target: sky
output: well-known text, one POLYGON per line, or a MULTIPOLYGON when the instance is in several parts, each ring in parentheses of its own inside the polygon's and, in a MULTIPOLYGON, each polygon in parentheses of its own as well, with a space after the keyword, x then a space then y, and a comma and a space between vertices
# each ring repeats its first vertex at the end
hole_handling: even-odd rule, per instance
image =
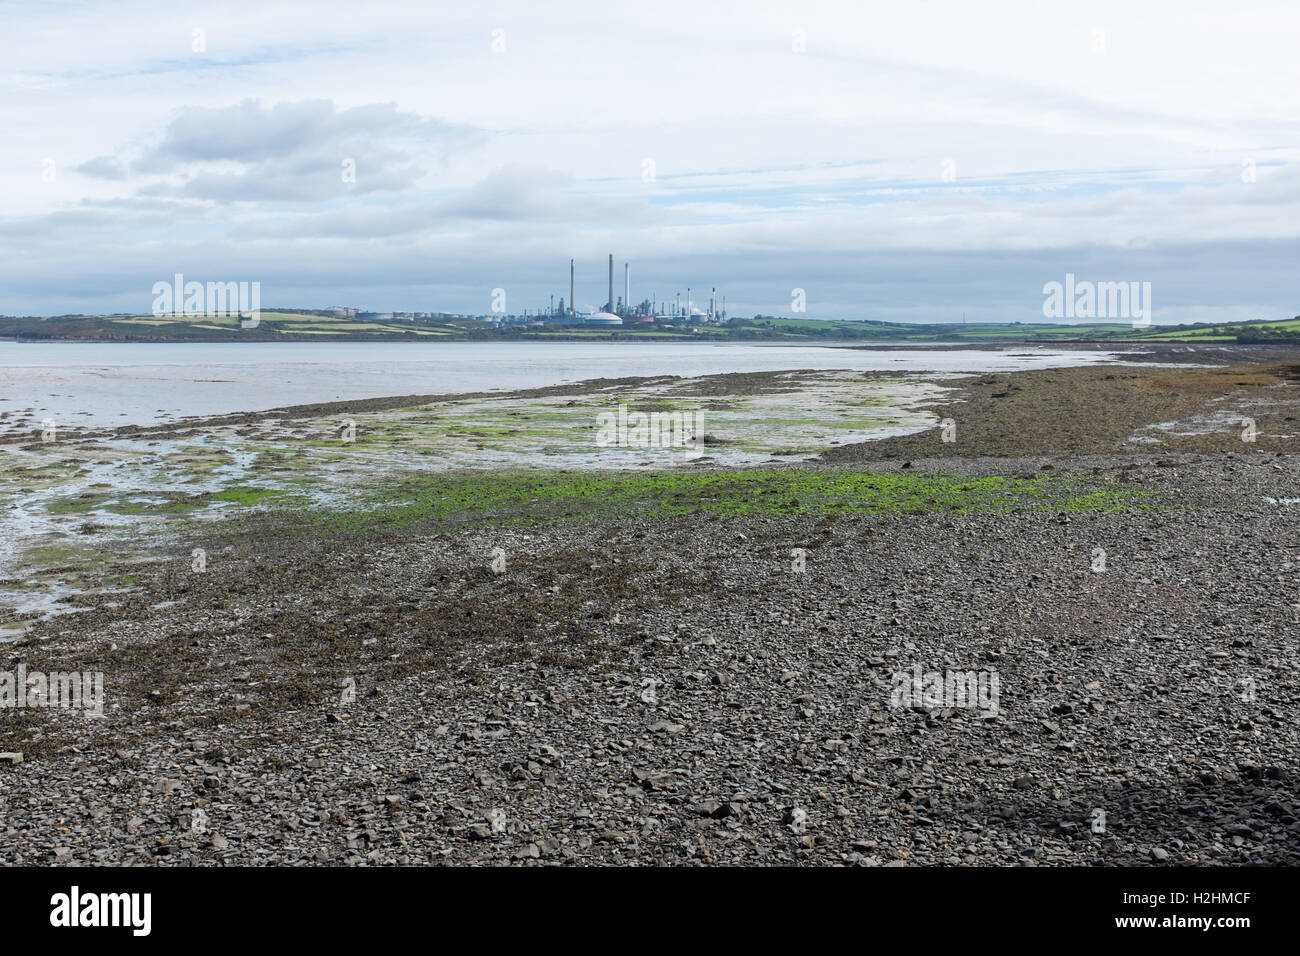
POLYGON ((1044 284, 1066 280, 1149 282, 1155 323, 1287 318, 1300 312, 1300 4, 1285 2, 798 2, 552 2, 73 2, 0 2, 0 314, 150 312, 156 281, 260 281, 262 306, 488 313, 499 288, 511 313, 542 309, 569 292, 569 258, 576 260, 579 309, 599 309, 606 301, 608 253, 615 255, 617 296, 630 261, 632 298, 672 299, 689 288, 698 307, 715 287, 732 315, 791 315, 800 289, 808 317, 920 321, 1043 321, 1044 284))

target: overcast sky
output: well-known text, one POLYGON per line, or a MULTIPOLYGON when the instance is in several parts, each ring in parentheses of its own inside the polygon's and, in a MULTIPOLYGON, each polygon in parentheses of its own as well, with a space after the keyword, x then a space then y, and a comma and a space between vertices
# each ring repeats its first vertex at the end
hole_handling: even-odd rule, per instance
POLYGON ((64 3, 0 2, 0 314, 150 311, 153 284, 178 272, 198 281, 261 281, 263 307, 352 305, 371 309, 489 311, 493 288, 505 288, 511 313, 568 295, 568 259, 577 258, 579 308, 605 302, 606 254, 631 264, 633 300, 692 290, 697 304, 716 286, 733 314, 791 314, 792 289, 805 289, 808 317, 1043 321, 1043 283, 1065 279, 1150 281, 1156 323, 1291 317, 1300 311, 1300 6, 1286 2, 802 2, 558 2, 64 3))

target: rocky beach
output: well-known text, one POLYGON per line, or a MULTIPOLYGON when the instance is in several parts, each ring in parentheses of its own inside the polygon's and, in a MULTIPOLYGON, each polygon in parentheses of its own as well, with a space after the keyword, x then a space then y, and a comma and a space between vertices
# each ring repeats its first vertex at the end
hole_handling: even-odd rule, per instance
MULTIPOLYGON (((56 614, 11 609, 0 671, 102 673, 103 716, 39 705, 0 709, 0 864, 283 865, 1272 865, 1300 863, 1298 664, 1300 353, 1290 349, 1149 348, 1128 362, 974 375, 771 373, 593 383, 490 397, 515 433, 564 459, 505 468, 418 470, 404 455, 457 456, 440 438, 466 396, 407 397, 80 435, 67 451, 89 477, 73 492, 33 435, 5 434, 8 452, 42 457, 5 472, 5 495, 48 493, 60 538, 33 548, 0 592, 13 596, 61 582, 56 614), (592 403, 630 394, 645 407, 695 409, 735 430, 705 436, 703 458, 666 467, 655 457, 578 468, 568 402, 590 430, 592 403), (110 477, 131 442, 190 442, 223 435, 208 451, 163 448, 197 485, 142 502, 118 496, 110 477), (200 485, 230 462, 205 458, 241 442, 255 455, 235 486, 200 485), (755 402, 772 415, 780 398, 786 429, 744 426, 755 402), (341 414, 356 426, 355 448, 333 447, 341 414), (952 675, 968 675, 980 696, 952 696, 952 675), (338 463, 328 484, 315 458, 338 463)), ((479 445, 502 439, 479 417, 479 445)))

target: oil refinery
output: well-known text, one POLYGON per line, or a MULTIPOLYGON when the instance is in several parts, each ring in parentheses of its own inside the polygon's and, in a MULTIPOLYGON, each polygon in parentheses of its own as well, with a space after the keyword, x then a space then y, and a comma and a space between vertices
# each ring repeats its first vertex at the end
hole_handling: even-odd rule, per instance
POLYGON ((570 259, 568 297, 560 296, 557 304, 554 294, 546 307, 523 315, 493 316, 489 319, 494 327, 517 326, 578 326, 619 327, 635 325, 674 324, 718 325, 726 322, 725 297, 720 308, 716 289, 710 289, 705 308, 695 304, 691 287, 674 293, 672 300, 660 300, 657 293, 632 305, 630 262, 623 262, 623 294, 615 298, 615 258, 610 252, 607 262, 606 301, 601 307, 584 311, 577 306, 577 284, 576 260, 570 259))

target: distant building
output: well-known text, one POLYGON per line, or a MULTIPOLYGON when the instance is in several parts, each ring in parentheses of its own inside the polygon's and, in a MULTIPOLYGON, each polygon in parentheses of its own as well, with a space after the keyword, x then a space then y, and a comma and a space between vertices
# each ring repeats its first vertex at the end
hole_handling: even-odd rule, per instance
POLYGON ((599 312, 583 317, 583 325, 620 326, 623 324, 623 319, 619 316, 609 312, 599 312))

